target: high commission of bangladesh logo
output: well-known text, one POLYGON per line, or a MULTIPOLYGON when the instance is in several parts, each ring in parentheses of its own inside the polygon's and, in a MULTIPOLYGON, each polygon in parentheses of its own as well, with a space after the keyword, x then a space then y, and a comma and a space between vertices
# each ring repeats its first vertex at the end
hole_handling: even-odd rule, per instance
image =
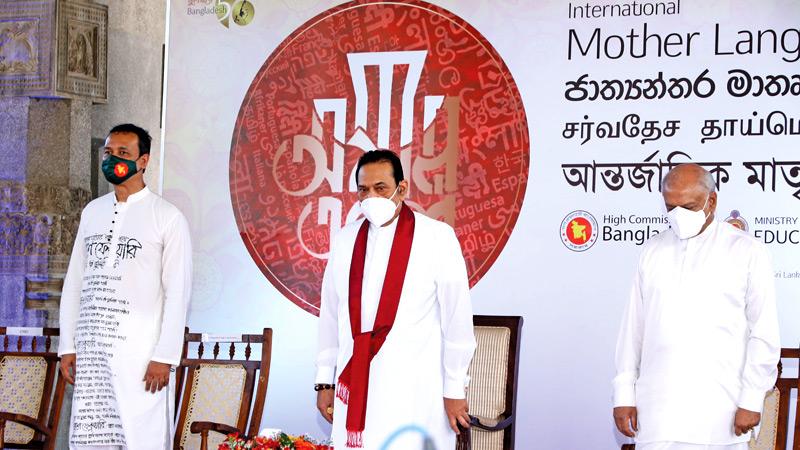
POLYGON ((568 214, 562 221, 560 231, 561 239, 565 246, 572 251, 581 252, 586 251, 594 245, 598 238, 598 224, 593 215, 586 211, 581 210, 577 210, 568 214))
POLYGON ((518 88, 500 55, 477 30, 447 10, 419 1, 405 2, 359 1, 336 6, 309 20, 286 38, 263 64, 246 93, 233 132, 230 160, 230 188, 234 213, 245 247, 266 278, 287 298, 308 312, 318 315, 322 275, 329 255, 331 239, 346 223, 360 218, 354 173, 359 155, 374 148, 387 148, 399 153, 410 187, 407 202, 415 210, 453 225, 462 246, 471 286, 475 285, 494 263, 510 236, 523 202, 529 167, 529 141, 527 120, 518 88))

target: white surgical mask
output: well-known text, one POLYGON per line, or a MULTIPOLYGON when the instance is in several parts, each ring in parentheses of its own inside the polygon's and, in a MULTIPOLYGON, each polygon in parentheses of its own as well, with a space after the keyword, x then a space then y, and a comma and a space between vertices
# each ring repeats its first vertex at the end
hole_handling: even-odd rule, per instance
POLYGON ((699 234, 708 217, 704 210, 708 202, 709 194, 702 208, 698 211, 694 211, 678 206, 667 213, 668 219, 671 227, 679 238, 683 240, 696 236, 699 234))
POLYGON ((399 185, 390 198, 387 198, 379 196, 370 197, 361 201, 360 206, 362 212, 367 220, 374 225, 379 227, 390 221, 393 217, 399 204, 395 204, 392 200, 398 191, 399 185))

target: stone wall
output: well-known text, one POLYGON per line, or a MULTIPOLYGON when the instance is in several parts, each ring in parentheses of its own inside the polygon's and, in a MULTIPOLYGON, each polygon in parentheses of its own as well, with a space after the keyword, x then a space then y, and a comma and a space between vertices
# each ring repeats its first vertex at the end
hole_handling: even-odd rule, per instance
POLYGON ((165 40, 166 18, 166 0, 143 0, 135 1, 103 0, 96 3, 107 4, 109 9, 108 70, 108 103, 104 105, 94 105, 92 112, 92 137, 105 138, 107 131, 117 123, 132 122, 148 130, 153 138, 150 162, 144 179, 153 191, 158 192, 161 138, 162 50, 165 40))
POLYGON ((7 326, 57 326, 58 288, 52 296, 46 291, 35 292, 37 282, 59 280, 63 278, 76 233, 81 210, 90 199, 89 166, 90 150, 86 144, 90 131, 88 116, 89 102, 80 100, 15 97, 0 99, 0 117, 10 127, 1 127, 3 134, 0 144, 0 159, 4 162, 0 180, 0 292, 3 300, 0 304, 0 324, 7 326))
POLYGON ((12 326, 35 325, 57 325, 57 302, 46 302, 47 295, 32 295, 42 301, 32 301, 25 283, 31 279, 62 277, 65 272, 81 210, 90 199, 111 192, 111 187, 100 174, 98 148, 110 128, 119 123, 133 122, 147 129, 153 137, 150 163, 144 179, 152 190, 159 191, 161 130, 162 56, 165 39, 166 1, 142 0, 135 2, 104 0, 93 2, 108 5, 107 103, 93 104, 91 100, 62 98, 0 97, 0 296, 0 325, 12 326))

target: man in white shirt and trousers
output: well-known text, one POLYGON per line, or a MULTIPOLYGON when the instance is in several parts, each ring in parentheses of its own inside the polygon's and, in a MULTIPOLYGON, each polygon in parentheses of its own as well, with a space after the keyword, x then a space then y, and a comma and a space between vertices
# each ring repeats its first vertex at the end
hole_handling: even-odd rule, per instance
POLYGON ((149 190, 144 184, 143 173, 148 164, 151 139, 146 131, 132 124, 123 124, 112 128, 105 142, 102 167, 106 179, 114 185, 114 191, 89 203, 83 211, 63 289, 60 311, 60 334, 59 351, 62 375, 74 386, 70 433, 70 450, 171 450, 174 391, 172 367, 179 364, 191 286, 191 247, 189 229, 185 218, 177 208, 149 190))
POLYGON ((732 225, 714 220, 717 198, 714 181, 709 172, 695 164, 683 164, 670 171, 663 180, 662 191, 670 227, 647 242, 641 254, 628 305, 623 318, 616 349, 617 374, 614 380, 614 420, 620 432, 636 439, 636 450, 747 450, 749 434, 759 423, 765 395, 775 384, 780 348, 773 273, 770 257, 764 245, 732 225))
POLYGON ((355 171, 361 210, 367 219, 346 225, 333 241, 322 285, 316 382, 317 406, 324 419, 333 423, 332 438, 334 448, 394 449, 411 450, 432 448, 450 450, 454 448, 458 424, 468 428, 469 418, 465 393, 468 369, 475 347, 468 277, 459 241, 449 225, 414 212, 404 203, 409 188, 399 159, 392 151, 376 150, 362 154, 355 171))

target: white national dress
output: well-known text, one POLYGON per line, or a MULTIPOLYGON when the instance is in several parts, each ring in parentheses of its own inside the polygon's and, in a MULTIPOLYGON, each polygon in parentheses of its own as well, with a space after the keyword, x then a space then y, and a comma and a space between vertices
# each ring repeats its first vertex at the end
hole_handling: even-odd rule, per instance
POLYGON ((657 442, 714 445, 727 445, 747 442, 749 435, 735 436, 733 422, 738 407, 761 413, 766 393, 775 385, 780 348, 773 270, 767 248, 751 236, 727 223, 714 221, 699 236, 681 241, 670 228, 646 243, 641 255, 617 342, 614 406, 637 406, 639 428, 635 442, 642 444, 657 442))
POLYGON ((146 188, 129 197, 126 202, 117 203, 113 192, 89 203, 82 214, 63 290, 60 312, 61 333, 59 355, 77 353, 77 362, 70 431, 70 448, 75 449, 97 446, 106 449, 159 450, 171 448, 174 384, 154 394, 145 391, 144 374, 150 361, 179 365, 191 285, 191 246, 188 224, 177 208, 146 188))
MULTIPOLYGON (((455 449, 455 433, 450 429, 443 405, 443 397, 464 399, 468 370, 475 346, 467 272, 460 246, 453 229, 444 223, 415 212, 415 231, 405 280, 395 321, 385 342, 371 363, 363 445, 364 450, 398 450, 421 449, 423 430, 439 449, 455 449), (389 446, 383 447, 389 439, 394 439, 389 446), (406 429, 393 438, 393 433, 406 429)), ((316 383, 334 383, 352 355, 353 343, 350 326, 348 299, 350 265, 356 237, 362 221, 346 225, 335 237, 323 281, 320 317, 316 383)), ((362 331, 371 329, 375 321, 381 291, 397 224, 397 219, 388 226, 380 228, 370 224, 367 244, 362 293, 362 331)), ((347 407, 337 397, 334 407, 334 420, 331 438, 335 449, 345 450, 347 407)))

